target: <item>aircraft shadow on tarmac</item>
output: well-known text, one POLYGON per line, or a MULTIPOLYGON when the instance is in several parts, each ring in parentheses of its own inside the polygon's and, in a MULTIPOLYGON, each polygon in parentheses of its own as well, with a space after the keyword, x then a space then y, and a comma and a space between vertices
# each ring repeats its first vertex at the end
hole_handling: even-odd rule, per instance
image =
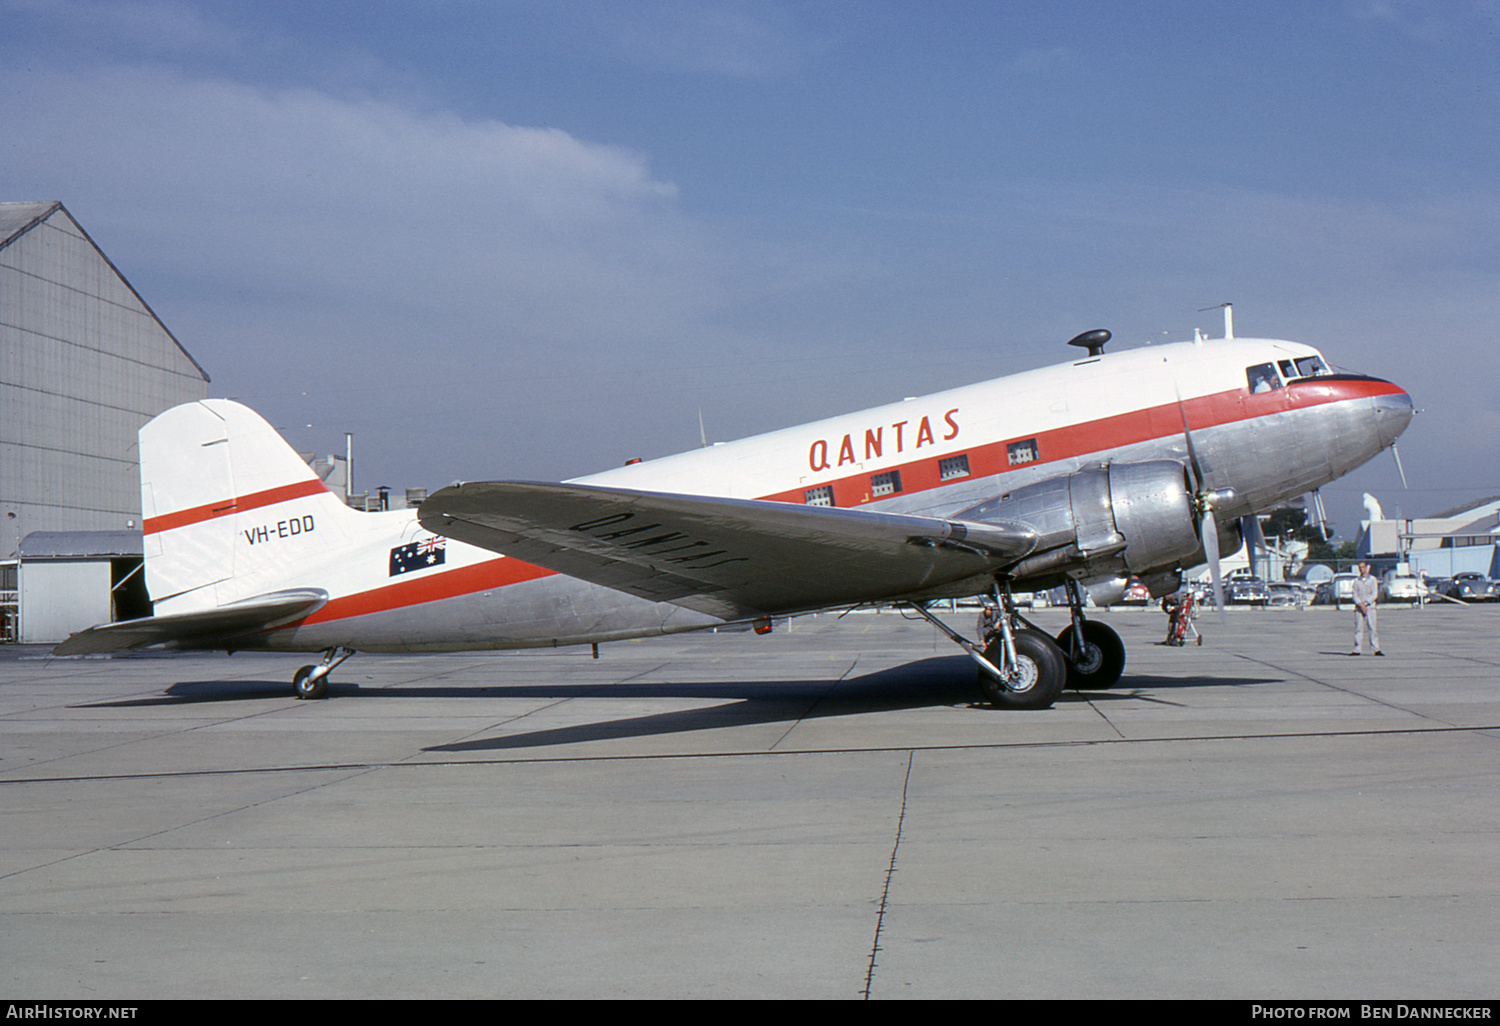
MULTIPOLYGON (((526 749, 655 735, 739 727, 756 724, 931 707, 974 706, 985 712, 976 687, 973 663, 961 656, 924 659, 842 681, 827 679, 757 681, 582 683, 491 685, 424 685, 364 689, 353 683, 333 681, 328 690, 331 700, 394 698, 537 698, 541 699, 602 698, 629 701, 678 698, 719 700, 723 704, 433 746, 423 751, 457 753, 526 749)), ((179 681, 157 696, 92 703, 87 707, 135 707, 288 698, 290 689, 283 681, 237 680, 179 681)), ((1064 693, 1059 703, 1140 700, 1140 691, 1205 686, 1243 686, 1274 682, 1272 678, 1127 675, 1114 690, 1064 693)), ((994 716, 1027 716, 1021 711, 994 716)))
MULTIPOLYGON (((981 703, 974 680, 973 664, 961 656, 926 659, 844 681, 812 680, 744 683, 624 684, 573 689, 560 685, 531 690, 539 696, 562 696, 575 689, 579 697, 613 697, 628 698, 688 697, 738 699, 730 704, 591 723, 434 746, 422 750, 430 752, 467 753, 524 749, 781 722, 939 706, 970 706, 995 716, 1028 714, 995 712, 981 703)), ((1250 685, 1273 682, 1268 678, 1222 678, 1203 680, 1143 676, 1125 679, 1124 684, 1157 687, 1250 685)), ((1139 697, 1129 686, 1118 690, 1082 693, 1066 691, 1059 703, 1093 700, 1127 700, 1139 697)))
POLYGON ((291 686, 285 681, 258 679, 183 681, 169 685, 161 695, 80 704, 77 708, 123 708, 180 705, 184 704, 265 699, 285 699, 291 697, 291 686))

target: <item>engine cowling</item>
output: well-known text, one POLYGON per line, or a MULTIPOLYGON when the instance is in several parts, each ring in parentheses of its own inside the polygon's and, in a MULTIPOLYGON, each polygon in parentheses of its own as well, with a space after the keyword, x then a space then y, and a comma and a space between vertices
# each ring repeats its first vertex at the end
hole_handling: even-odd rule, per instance
POLYGON ((1175 460, 1159 460, 1110 464, 1020 487, 958 513, 955 519, 986 523, 1003 522, 1028 526, 1038 534, 1038 545, 1011 571, 1017 579, 1039 579, 1039 586, 1049 586, 1048 579, 1081 579, 1121 574, 1137 574, 1171 567, 1200 550, 1193 496, 1187 468, 1175 460))

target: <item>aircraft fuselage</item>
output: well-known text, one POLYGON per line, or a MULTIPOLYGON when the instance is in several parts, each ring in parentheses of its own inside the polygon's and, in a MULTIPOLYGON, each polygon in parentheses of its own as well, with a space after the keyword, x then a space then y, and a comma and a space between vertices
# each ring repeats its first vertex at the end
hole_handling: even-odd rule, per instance
MULTIPOLYGON (((1240 339, 1153 346, 1081 359, 592 475, 576 483, 646 491, 760 499, 947 517, 1033 484, 1109 464, 1189 459, 1187 425, 1207 487, 1232 491, 1218 512, 1221 524, 1324 485, 1361 465, 1393 442, 1412 415, 1411 399, 1401 388, 1380 379, 1329 373, 1316 350, 1293 342, 1240 339)), ((270 494, 259 510, 249 496, 240 496, 229 541, 237 550, 280 548, 285 558, 217 583, 211 600, 220 605, 289 586, 285 565, 296 565, 298 578, 329 591, 328 603, 308 615, 254 637, 254 647, 310 651, 338 646, 371 651, 445 650, 542 646, 613 640, 715 626, 721 620, 666 602, 650 602, 425 532, 410 511, 364 514, 335 532, 308 497, 270 494)), ((210 600, 199 590, 157 602, 157 615, 201 607, 210 600)), ((176 525, 147 518, 147 535, 176 525)))

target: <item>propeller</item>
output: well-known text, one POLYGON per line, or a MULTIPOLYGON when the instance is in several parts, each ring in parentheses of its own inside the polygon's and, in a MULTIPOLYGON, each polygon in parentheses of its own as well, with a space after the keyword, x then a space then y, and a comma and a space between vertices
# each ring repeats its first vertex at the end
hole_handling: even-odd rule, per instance
POLYGON ((1314 489, 1312 493, 1317 520, 1317 525, 1321 539, 1326 543, 1331 540, 1332 535, 1321 495, 1319 489, 1314 489))
POLYGON ((1177 398, 1189 459, 1189 466, 1193 479, 1193 502, 1198 515, 1200 541, 1207 560, 1217 610, 1222 618, 1225 607, 1225 596, 1220 566, 1219 536, 1215 510, 1233 502, 1237 494, 1231 489, 1210 489, 1192 437, 1179 388, 1177 398))
POLYGON ((1251 513, 1242 517, 1240 521, 1241 532, 1248 549, 1247 553, 1252 575, 1260 576, 1257 571, 1257 560, 1260 554, 1265 554, 1267 559, 1266 573, 1262 578, 1270 581, 1269 550, 1257 514, 1251 513))

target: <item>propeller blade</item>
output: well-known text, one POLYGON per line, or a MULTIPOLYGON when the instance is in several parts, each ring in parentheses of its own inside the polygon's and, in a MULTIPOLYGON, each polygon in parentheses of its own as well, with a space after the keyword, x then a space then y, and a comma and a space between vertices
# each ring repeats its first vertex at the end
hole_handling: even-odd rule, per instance
POLYGON ((1216 519, 1212 508, 1206 508, 1203 513, 1200 523, 1201 538, 1205 554, 1207 558, 1217 611, 1222 619, 1225 608, 1225 596, 1220 567, 1220 557, 1216 519))
POLYGON ((1406 479, 1397 447, 1394 442, 1390 445, 1390 449, 1393 455, 1399 475, 1403 485, 1403 489, 1409 490, 1409 486, 1406 479))
POLYGON ((1234 498, 1233 489, 1212 491, 1207 488, 1206 478, 1192 436, 1179 386, 1174 382, 1174 389, 1183 426, 1183 432, 1189 458, 1189 466, 1193 476, 1194 503, 1199 513, 1200 540, 1208 563, 1216 606, 1221 623, 1225 614, 1225 595, 1220 568, 1220 559, 1217 524, 1214 509, 1216 504, 1234 498))
POLYGON ((1312 492, 1317 519, 1317 525, 1321 539, 1326 543, 1331 539, 1332 535, 1328 528, 1328 522, 1320 491, 1316 489, 1312 492))
POLYGON ((1269 552, 1259 520, 1258 515, 1252 513, 1242 517, 1240 522, 1241 532, 1248 548, 1249 565, 1253 574, 1267 581, 1270 581, 1269 552), (1258 559, 1263 553, 1267 558, 1266 574, 1259 574, 1257 567, 1258 559))
POLYGON ((1193 474, 1195 492, 1202 492, 1205 486, 1205 477, 1191 433, 1183 401, 1179 389, 1174 382, 1178 408, 1183 425, 1183 431, 1189 458, 1189 464, 1193 474))

